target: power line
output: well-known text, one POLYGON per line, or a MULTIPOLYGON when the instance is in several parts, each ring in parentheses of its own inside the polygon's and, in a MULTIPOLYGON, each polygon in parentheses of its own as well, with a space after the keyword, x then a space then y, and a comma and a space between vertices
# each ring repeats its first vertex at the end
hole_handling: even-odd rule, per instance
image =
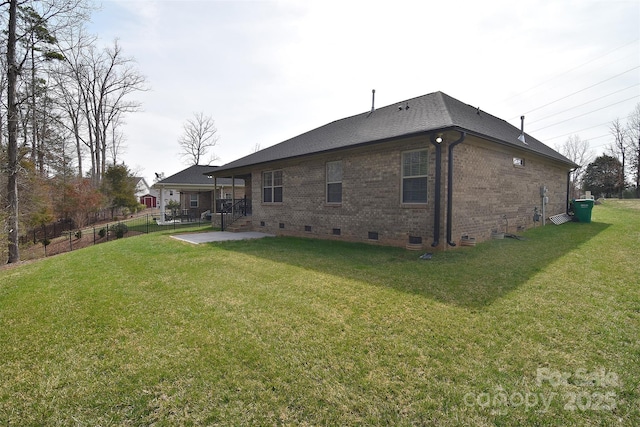
POLYGON ((626 99, 594 110, 588 112, 574 117, 557 122, 537 129, 531 132, 537 132, 544 129, 555 126, 562 123, 590 114, 594 112, 599 111, 612 106, 628 101, 632 99, 640 97, 640 95, 636 95, 634 96, 626 99))
POLYGON ((640 39, 636 39, 623 45, 613 49, 604 54, 592 59, 566 71, 551 78, 546 80, 541 83, 529 88, 524 91, 517 94, 510 96, 501 102, 505 102, 532 90, 544 85, 545 84, 580 68, 598 60, 607 56, 616 51, 635 43, 639 41, 640 39))
POLYGON ((640 85, 640 83, 635 84, 630 86, 626 88, 615 91, 610 93, 575 106, 555 113, 530 122, 529 121, 529 125, 546 119, 554 116, 574 109, 602 99, 612 95, 629 89, 640 85))
POLYGON ((589 89, 611 80, 625 74, 640 68, 640 66, 636 66, 621 73, 615 75, 599 82, 579 90, 570 94, 538 107, 524 113, 525 115, 543 108, 570 97, 589 89))
POLYGON ((572 132, 570 132, 560 135, 549 138, 545 138, 545 140, 551 140, 579 133, 588 130, 600 127, 606 125, 607 125, 612 121, 607 121, 609 122, 606 122, 595 125, 585 128, 572 132))

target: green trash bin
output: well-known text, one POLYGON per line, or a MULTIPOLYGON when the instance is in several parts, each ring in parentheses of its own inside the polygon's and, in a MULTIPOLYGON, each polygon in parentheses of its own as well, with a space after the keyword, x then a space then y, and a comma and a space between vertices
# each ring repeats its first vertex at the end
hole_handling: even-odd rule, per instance
POLYGON ((590 199, 575 199, 573 202, 574 213, 579 222, 590 223, 591 221, 591 215, 594 204, 594 200, 590 199))

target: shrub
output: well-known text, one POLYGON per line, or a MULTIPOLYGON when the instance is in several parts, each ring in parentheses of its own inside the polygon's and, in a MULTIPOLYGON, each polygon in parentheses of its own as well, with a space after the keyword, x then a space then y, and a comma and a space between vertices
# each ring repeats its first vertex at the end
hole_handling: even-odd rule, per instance
POLYGON ((79 230, 77 232, 76 230, 75 236, 77 240, 78 238, 78 240, 82 238, 82 232, 83 231, 79 230))
POLYGON ((103 229, 100 229, 98 233, 100 237, 100 238, 104 238, 105 237, 107 232, 105 228, 101 228, 103 229))
POLYGON ((119 223, 112 227, 117 239, 124 237, 124 233, 125 235, 128 231, 128 228, 126 224, 122 223, 119 223))
POLYGON ((48 238, 44 238, 42 241, 44 248, 45 258, 47 255, 47 247, 51 242, 48 238))

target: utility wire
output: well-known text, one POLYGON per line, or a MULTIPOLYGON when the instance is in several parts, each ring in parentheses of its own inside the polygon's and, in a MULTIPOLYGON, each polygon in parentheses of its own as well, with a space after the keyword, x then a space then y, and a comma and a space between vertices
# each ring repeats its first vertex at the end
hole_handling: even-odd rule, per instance
POLYGON ((589 89, 611 80, 625 74, 640 68, 640 66, 636 66, 621 73, 615 75, 599 82, 589 86, 567 95, 548 103, 541 106, 533 109, 524 113, 525 115, 543 108, 570 97, 589 89))
POLYGON ((585 128, 572 132, 567 133, 549 138, 545 138, 545 140, 551 140, 579 133, 588 130, 600 127, 606 125, 607 125, 612 121, 608 121, 608 122, 601 123, 596 125, 585 128))
POLYGON ((537 132, 544 129, 555 126, 562 123, 590 114, 594 112, 599 111, 612 106, 615 105, 640 97, 640 95, 636 95, 636 96, 631 97, 621 101, 611 104, 583 114, 554 123, 537 129, 531 132, 537 132))
POLYGON ((605 57, 616 51, 626 47, 639 41, 640 39, 636 39, 605 53, 602 55, 592 59, 566 71, 540 83, 524 91, 517 94, 510 96, 501 102, 505 102, 539 87, 547 83, 589 64, 605 57))
POLYGON ((594 102, 612 95, 629 89, 640 85, 640 82, 630 86, 610 93, 583 103, 561 111, 555 113, 538 119, 533 121, 529 122, 529 125, 533 124, 546 119, 571 110, 588 104, 594 102))

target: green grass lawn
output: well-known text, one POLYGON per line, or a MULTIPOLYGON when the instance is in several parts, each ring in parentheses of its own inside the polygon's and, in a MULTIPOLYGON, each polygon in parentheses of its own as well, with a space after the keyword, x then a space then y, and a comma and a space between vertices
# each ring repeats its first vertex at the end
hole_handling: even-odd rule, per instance
POLYGON ((110 242, 25 265, 0 270, 0 425, 156 426, 193 425, 637 425, 640 421, 640 202, 609 202, 594 208, 592 224, 571 223, 529 230, 524 241, 505 239, 437 254, 429 261, 418 260, 420 254, 395 248, 291 238, 275 238, 194 246, 172 239, 164 232, 110 242))

